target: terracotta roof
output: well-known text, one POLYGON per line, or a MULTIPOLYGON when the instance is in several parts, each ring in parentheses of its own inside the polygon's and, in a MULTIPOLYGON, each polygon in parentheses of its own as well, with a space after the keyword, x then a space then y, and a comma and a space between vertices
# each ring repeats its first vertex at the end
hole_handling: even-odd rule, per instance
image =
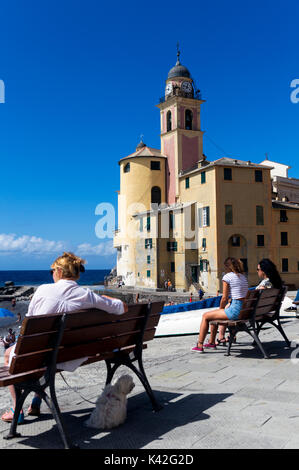
POLYGON ((167 158, 166 156, 162 155, 160 150, 158 149, 151 148, 146 146, 143 147, 137 150, 133 153, 127 156, 120 159, 119 162, 119 163, 124 160, 127 159, 135 158, 140 157, 152 157, 167 158))

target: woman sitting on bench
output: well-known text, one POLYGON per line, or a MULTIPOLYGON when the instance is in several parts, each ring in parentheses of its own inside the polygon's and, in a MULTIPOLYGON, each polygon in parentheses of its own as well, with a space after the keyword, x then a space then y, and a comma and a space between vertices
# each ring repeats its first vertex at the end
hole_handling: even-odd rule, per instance
POLYGON ((259 263, 257 267, 257 272, 260 279, 260 282, 256 288, 257 289, 261 289, 272 288, 281 289, 283 283, 281 278, 278 272, 275 264, 268 258, 263 258, 259 263))
MULTIPOLYGON (((205 348, 210 349, 215 349, 216 347, 215 340, 217 332, 217 325, 211 325, 210 341, 204 345, 204 341, 209 329, 209 322, 219 320, 225 321, 230 320, 234 321, 238 319, 243 303, 248 291, 248 282, 246 277, 244 274, 244 270, 242 262, 232 257, 228 257, 224 262, 225 274, 222 279, 223 285, 223 292, 220 304, 220 308, 203 314, 197 345, 191 349, 193 351, 203 353, 205 348), (230 296, 232 301, 228 303, 230 296)), ((225 328, 220 327, 223 335, 225 328)))
MULTIPOLYGON (((53 284, 45 284, 38 287, 29 305, 27 316, 40 315, 54 313, 64 313, 79 310, 95 308, 110 313, 119 315, 125 313, 128 309, 127 305, 119 299, 112 298, 104 295, 100 296, 89 289, 79 286, 76 281, 80 278, 80 273, 85 271, 84 265, 85 261, 71 253, 64 252, 62 256, 58 257, 51 266, 51 272, 54 282, 53 284)), ((2 415, 1 419, 6 422, 12 422, 16 400, 15 389, 11 384, 9 387, 13 402, 13 407, 2 415)), ((41 399, 36 395, 33 399, 28 411, 28 415, 39 416, 40 412, 41 399)), ((5 351, 4 361, 5 365, 9 365, 14 354, 15 344, 5 351)), ((86 358, 82 358, 82 360, 70 361, 66 364, 77 362, 73 365, 73 370, 81 364, 86 358)), ((18 424, 22 424, 24 420, 23 410, 19 416, 18 424)))

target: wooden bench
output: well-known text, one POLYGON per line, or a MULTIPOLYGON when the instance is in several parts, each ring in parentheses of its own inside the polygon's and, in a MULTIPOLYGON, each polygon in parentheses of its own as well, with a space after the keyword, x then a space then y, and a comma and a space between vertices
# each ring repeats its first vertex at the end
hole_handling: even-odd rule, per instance
POLYGON ((253 337, 255 343, 259 348, 265 358, 269 358, 269 356, 265 350, 259 338, 259 334, 263 326, 267 323, 269 323, 277 328, 285 340, 288 347, 290 347, 290 343, 282 327, 279 314, 282 301, 287 291, 286 287, 279 289, 273 289, 249 290, 242 307, 238 321, 212 321, 211 324, 224 325, 228 327, 230 335, 226 355, 230 355, 231 348, 234 338, 239 331, 244 331, 253 337))
POLYGON ((128 312, 122 315, 114 315, 95 309, 63 314, 53 314, 25 317, 18 338, 13 359, 9 368, 4 366, 0 368, 0 386, 15 385, 17 400, 13 421, 6 439, 21 436, 16 432, 18 418, 25 399, 30 392, 35 392, 44 400, 51 411, 56 422, 65 448, 75 447, 69 440, 58 404, 55 391, 55 375, 58 370, 56 365, 62 362, 88 357, 84 365, 104 360, 107 367, 106 384, 111 383, 115 371, 122 365, 126 365, 137 375, 144 387, 151 401, 154 410, 158 412, 162 408, 156 400, 145 373, 142 360, 142 351, 147 347, 146 343, 154 338, 156 328, 165 302, 155 302, 147 304, 136 304, 129 306, 128 312), (49 395, 45 392, 48 387, 49 395))

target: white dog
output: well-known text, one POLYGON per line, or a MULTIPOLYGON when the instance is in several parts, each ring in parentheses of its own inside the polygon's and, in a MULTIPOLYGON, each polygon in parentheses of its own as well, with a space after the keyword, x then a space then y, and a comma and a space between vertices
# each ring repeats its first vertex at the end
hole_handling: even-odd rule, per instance
POLYGON ((94 428, 110 429, 119 425, 125 421, 127 414, 127 399, 126 395, 131 392, 135 385, 131 376, 129 375, 123 375, 118 380, 115 385, 108 384, 104 389, 102 393, 96 401, 96 407, 92 412, 89 418, 85 423, 86 426, 94 428))

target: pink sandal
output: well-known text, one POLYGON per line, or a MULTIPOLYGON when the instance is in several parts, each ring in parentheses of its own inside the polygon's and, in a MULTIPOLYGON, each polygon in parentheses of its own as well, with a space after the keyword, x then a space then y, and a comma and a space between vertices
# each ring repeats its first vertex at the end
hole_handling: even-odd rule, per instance
POLYGON ((203 348, 212 349, 216 349, 216 345, 215 343, 211 343, 209 342, 203 345, 205 347, 203 348))

